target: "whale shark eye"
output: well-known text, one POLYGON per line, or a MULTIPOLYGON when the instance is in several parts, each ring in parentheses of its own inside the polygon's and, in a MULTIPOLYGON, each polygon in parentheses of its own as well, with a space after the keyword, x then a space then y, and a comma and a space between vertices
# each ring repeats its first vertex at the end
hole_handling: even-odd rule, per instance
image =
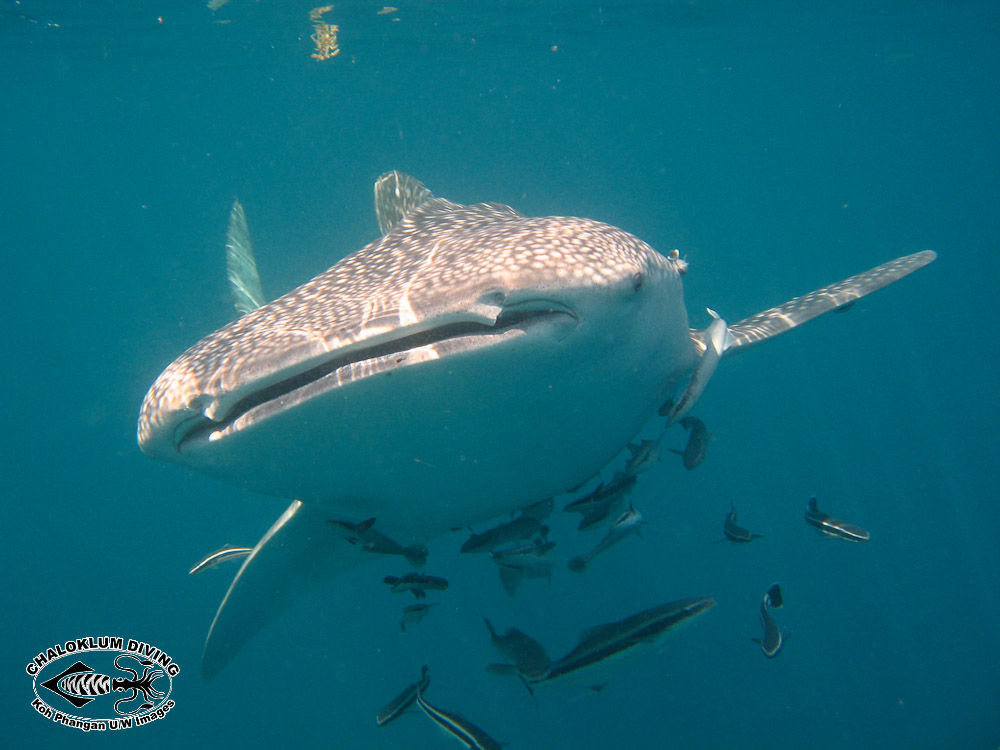
POLYGON ((644 282, 644 278, 643 274, 636 272, 632 277, 632 281, 633 291, 637 292, 641 290, 644 282))

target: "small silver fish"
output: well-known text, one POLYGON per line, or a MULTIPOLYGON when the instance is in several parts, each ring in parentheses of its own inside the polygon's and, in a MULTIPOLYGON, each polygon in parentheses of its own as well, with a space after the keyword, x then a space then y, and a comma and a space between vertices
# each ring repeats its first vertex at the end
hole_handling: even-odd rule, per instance
POLYGON ((583 572, 594 557, 634 533, 640 536, 639 528, 642 522, 642 517, 640 512, 633 507, 621 514, 598 545, 587 554, 573 557, 569 561, 569 569, 575 572, 583 572))
POLYGON ((195 574, 207 569, 216 567, 221 563, 230 560, 240 559, 248 555, 253 551, 253 547, 238 547, 230 545, 226 545, 211 553, 195 564, 189 571, 189 575, 195 574))

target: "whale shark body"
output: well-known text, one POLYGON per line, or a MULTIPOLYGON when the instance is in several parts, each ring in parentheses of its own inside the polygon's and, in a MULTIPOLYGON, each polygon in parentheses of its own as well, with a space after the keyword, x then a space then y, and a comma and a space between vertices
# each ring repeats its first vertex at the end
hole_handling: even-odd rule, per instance
MULTIPOLYGON (((142 450, 256 492, 295 499, 248 556, 218 610, 207 640, 202 669, 208 679, 222 669, 248 638, 300 593, 364 558, 325 522, 331 519, 376 519, 377 529, 406 545, 541 501, 580 485, 618 454, 668 398, 687 410, 697 399, 721 357, 848 304, 934 260, 931 250, 907 256, 729 326, 718 317, 705 331, 690 330, 681 287, 686 264, 675 252, 666 257, 622 229, 588 219, 561 217, 529 218, 501 204, 460 205, 437 197, 412 178, 393 171, 376 184, 376 204, 382 236, 302 286, 249 312, 198 342, 167 367, 150 388, 141 409, 137 435, 142 450)), ((676 406, 670 420, 684 416, 676 406)))

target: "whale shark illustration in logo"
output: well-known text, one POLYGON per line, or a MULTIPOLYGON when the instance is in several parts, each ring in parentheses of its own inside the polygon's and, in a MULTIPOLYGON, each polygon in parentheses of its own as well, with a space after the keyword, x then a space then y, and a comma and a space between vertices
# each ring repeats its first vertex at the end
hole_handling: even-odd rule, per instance
MULTIPOLYGON (((680 420, 697 400, 722 356, 760 342, 889 284, 934 260, 932 250, 909 255, 730 325, 717 316, 705 330, 689 329, 681 278, 688 266, 675 251, 666 257, 630 233, 594 220, 564 217, 529 218, 504 205, 489 203, 464 206, 436 197, 414 178, 392 171, 376 183, 376 207, 382 236, 296 289, 262 306, 251 253, 229 267, 231 280, 250 266, 241 300, 247 313, 196 343, 165 369, 146 394, 138 424, 138 442, 147 455, 175 462, 253 491, 294 500, 246 558, 212 623, 201 668, 208 679, 221 670, 248 639, 298 594, 365 558, 326 521, 376 519, 375 528, 403 544, 420 543, 451 529, 485 520, 578 487, 618 454, 667 400, 672 399, 669 421, 680 420)), ((231 246, 249 238, 231 228, 231 246)))

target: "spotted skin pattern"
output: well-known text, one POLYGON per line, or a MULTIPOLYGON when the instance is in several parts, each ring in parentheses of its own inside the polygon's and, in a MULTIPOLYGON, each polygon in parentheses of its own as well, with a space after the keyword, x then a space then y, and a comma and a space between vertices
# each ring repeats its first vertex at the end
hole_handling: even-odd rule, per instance
POLYGON ((668 259, 634 236, 618 228, 590 219, 563 217, 527 218, 506 205, 487 203, 464 206, 434 197, 407 214, 389 233, 347 257, 307 283, 210 334, 172 363, 153 384, 142 406, 138 428, 139 443, 144 449, 173 413, 186 410, 219 420, 237 391, 265 382, 292 367, 304 370, 332 351, 347 352, 361 344, 374 345, 407 329, 416 332, 433 323, 464 321, 494 322, 508 291, 529 288, 535 296, 577 285, 628 283, 649 274, 678 274, 677 261, 668 259))
POLYGON ((745 348, 799 325, 827 312, 844 306, 892 283, 933 261, 937 256, 933 251, 927 250, 896 259, 837 283, 802 296, 739 321, 728 328, 733 341, 729 348, 745 348))

